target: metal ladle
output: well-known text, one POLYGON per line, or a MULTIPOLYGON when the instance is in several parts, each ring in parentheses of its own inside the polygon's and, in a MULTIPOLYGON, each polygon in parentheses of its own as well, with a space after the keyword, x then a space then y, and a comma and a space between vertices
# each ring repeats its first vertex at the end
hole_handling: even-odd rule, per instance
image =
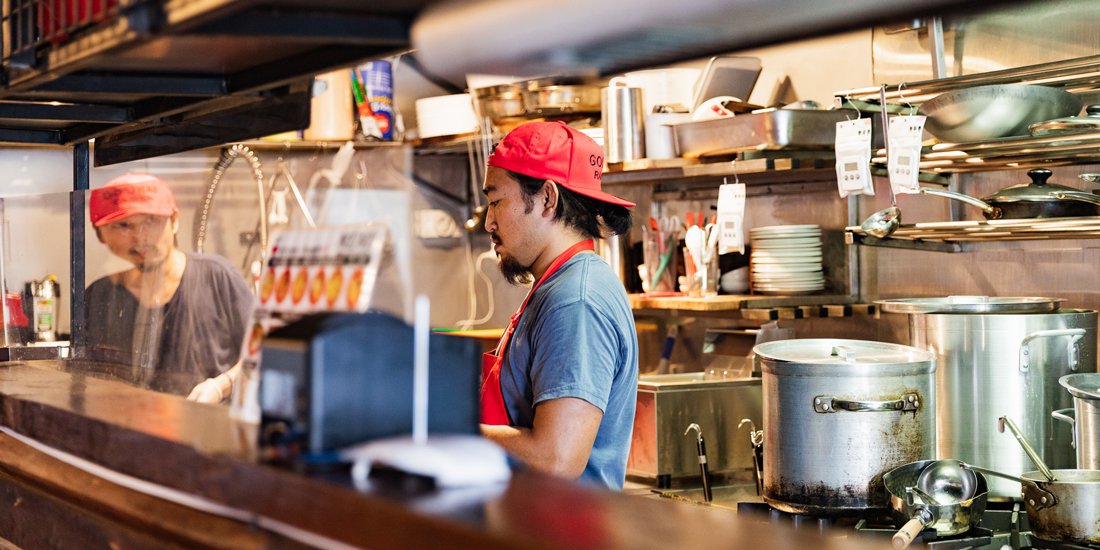
MULTIPOLYGON (((867 234, 876 238, 883 239, 889 236, 897 230, 901 222, 901 212, 896 203, 896 196, 891 185, 887 187, 890 192, 891 206, 887 208, 874 213, 861 224, 861 229, 867 234)), ((880 89, 880 102, 884 148, 889 152, 889 141, 888 137, 889 119, 885 91, 885 84, 880 89)))
POLYGON ((931 464, 921 471, 917 479, 915 488, 927 493, 934 498, 936 503, 943 504, 961 502, 973 497, 977 486, 977 478, 973 471, 965 468, 957 461, 951 460, 940 460, 931 464))

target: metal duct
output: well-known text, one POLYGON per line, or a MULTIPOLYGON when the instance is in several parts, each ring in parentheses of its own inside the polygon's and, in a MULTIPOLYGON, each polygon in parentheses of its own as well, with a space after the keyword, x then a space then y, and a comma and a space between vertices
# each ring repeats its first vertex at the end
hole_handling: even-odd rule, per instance
POLYGON ((620 0, 453 0, 431 5, 414 23, 411 38, 419 59, 429 71, 454 80, 472 72, 534 76, 549 74, 607 74, 636 68, 656 66, 714 54, 887 22, 916 14, 940 13, 982 4, 971 0, 852 0, 836 1, 814 0, 620 0))

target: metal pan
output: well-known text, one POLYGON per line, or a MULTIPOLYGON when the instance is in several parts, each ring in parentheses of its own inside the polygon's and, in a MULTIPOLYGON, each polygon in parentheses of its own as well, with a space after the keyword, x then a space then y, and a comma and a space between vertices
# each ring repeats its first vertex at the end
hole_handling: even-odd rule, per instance
POLYGON ((1043 86, 1018 84, 1003 84, 973 87, 941 94, 921 105, 918 112, 928 117, 925 128, 929 133, 942 141, 954 143, 980 141, 1011 136, 1028 135, 1028 126, 1034 123, 1075 115, 1081 108, 1082 103, 1076 96, 1061 89, 1043 86))
POLYGON ((905 524, 893 541, 895 548, 905 548, 922 529, 935 529, 938 536, 951 536, 966 532, 980 520, 987 504, 988 488, 984 476, 976 474, 973 495, 958 502, 940 503, 929 503, 927 498, 916 497, 910 489, 918 485, 918 478, 928 467, 941 462, 936 460, 924 460, 902 465, 892 470, 883 476, 884 484, 890 495, 889 502, 894 519, 905 524), (919 521, 914 526, 914 520, 919 521))

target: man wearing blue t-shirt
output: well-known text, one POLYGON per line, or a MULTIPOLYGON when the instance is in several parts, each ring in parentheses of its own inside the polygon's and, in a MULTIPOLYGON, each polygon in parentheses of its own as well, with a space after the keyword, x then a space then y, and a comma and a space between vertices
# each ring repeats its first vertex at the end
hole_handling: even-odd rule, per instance
POLYGON ((490 156, 483 189, 488 199, 485 228, 490 234, 502 273, 511 283, 535 283, 494 353, 487 354, 483 365, 482 404, 482 433, 533 469, 621 490, 624 481, 635 413, 638 371, 637 340, 632 313, 622 283, 593 249, 593 240, 605 235, 625 233, 631 227, 630 202, 601 191, 601 177, 604 161, 602 149, 590 138, 560 122, 533 122, 518 127, 505 137, 490 156))

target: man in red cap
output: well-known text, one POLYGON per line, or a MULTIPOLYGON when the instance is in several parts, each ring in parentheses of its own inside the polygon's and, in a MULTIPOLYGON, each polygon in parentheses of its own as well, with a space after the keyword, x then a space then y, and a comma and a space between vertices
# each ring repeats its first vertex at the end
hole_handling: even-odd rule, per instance
POLYGON ((133 268, 101 278, 87 288, 85 306, 89 350, 93 358, 102 357, 126 362, 150 389, 185 395, 195 401, 216 403, 228 399, 246 326, 253 308, 253 296, 243 278, 224 259, 184 253, 176 248, 178 211, 171 191, 165 181, 147 174, 125 174, 90 192, 89 212, 97 237, 113 254, 133 264, 133 268))
POLYGON ((490 156, 483 189, 488 199, 485 223, 505 277, 511 282, 531 281, 535 283, 494 353, 487 354, 483 364, 482 405, 482 433, 533 469, 618 489, 623 486, 635 412, 638 370, 637 341, 632 312, 621 282, 593 249, 593 239, 630 230, 632 203, 602 191, 603 150, 591 138, 560 122, 533 122, 517 127, 505 137, 490 156))

